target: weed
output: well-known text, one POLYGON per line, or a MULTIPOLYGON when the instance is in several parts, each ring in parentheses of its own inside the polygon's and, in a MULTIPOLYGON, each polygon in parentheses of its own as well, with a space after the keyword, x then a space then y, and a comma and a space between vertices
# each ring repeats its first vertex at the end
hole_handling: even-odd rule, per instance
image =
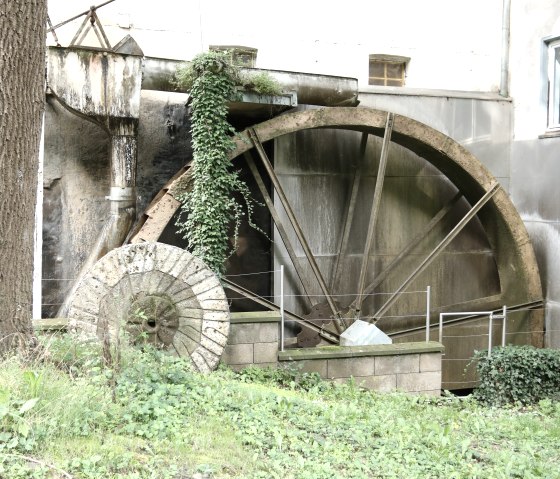
POLYGON ((237 373, 222 367, 212 375, 202 375, 192 370, 188 362, 146 346, 145 350, 123 349, 120 367, 114 374, 115 398, 113 402, 107 371, 100 366, 99 351, 93 352, 90 346, 77 344, 70 356, 65 351, 65 337, 35 365, 13 359, 4 361, 0 368, 0 387, 4 391, 0 434, 8 434, 0 444, 0 477, 50 479, 54 477, 139 479, 232 478, 304 478, 439 477, 462 478, 489 477, 560 478, 557 450, 560 443, 560 404, 550 397, 535 406, 499 408, 484 407, 471 398, 429 398, 395 394, 377 394, 361 389, 358 384, 333 385, 293 369, 255 369, 237 373))

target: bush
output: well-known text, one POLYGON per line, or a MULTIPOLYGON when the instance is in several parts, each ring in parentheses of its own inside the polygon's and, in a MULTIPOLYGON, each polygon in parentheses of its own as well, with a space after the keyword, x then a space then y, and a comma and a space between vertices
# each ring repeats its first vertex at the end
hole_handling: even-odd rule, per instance
POLYGON ((517 403, 524 405, 534 404, 545 399, 560 399, 560 350, 544 349, 539 349, 529 346, 510 346, 491 350, 492 354, 489 358, 486 351, 480 351, 475 355, 480 381, 479 387, 475 390, 474 395, 481 402, 491 405, 501 405, 517 403))
POLYGON ((278 386, 284 388, 306 391, 313 389, 329 389, 330 383, 324 382, 318 373, 312 372, 303 372, 294 368, 288 367, 270 368, 272 367, 262 368, 255 366, 250 366, 236 373, 237 378, 243 382, 278 386))

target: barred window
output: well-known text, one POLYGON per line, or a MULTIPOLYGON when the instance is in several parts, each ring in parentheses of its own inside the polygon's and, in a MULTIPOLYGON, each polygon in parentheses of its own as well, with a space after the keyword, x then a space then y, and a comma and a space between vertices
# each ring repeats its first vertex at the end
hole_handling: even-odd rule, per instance
POLYGON ((406 67, 411 58, 407 57, 397 56, 391 55, 373 54, 369 56, 369 85, 394 86, 404 86, 405 82, 406 67))

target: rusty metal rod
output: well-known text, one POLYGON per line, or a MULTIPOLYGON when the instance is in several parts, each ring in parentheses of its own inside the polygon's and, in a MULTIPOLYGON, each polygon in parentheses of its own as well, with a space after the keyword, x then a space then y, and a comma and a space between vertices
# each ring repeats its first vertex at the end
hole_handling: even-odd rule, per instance
MULTIPOLYGON (((341 319, 338 311, 331 297, 324 279, 319 269, 314 257, 290 205, 265 151, 260 141, 256 132, 253 128, 249 128, 247 131, 272 182, 277 192, 284 209, 300 243, 308 260, 314 274, 333 314, 334 318, 341 319)), ((338 332, 341 332, 341 326, 338 321, 334 321, 338 332)))
POLYGON ((314 296, 310 296, 311 292, 310 286, 308 285, 304 274, 294 249, 290 241, 287 233, 281 221, 280 217, 268 192, 261 176, 249 152, 244 153, 245 159, 261 193, 268 209, 278 230, 286 249, 302 285, 307 298, 312 306, 318 303, 314 296))
POLYGON ((77 44, 79 45, 82 42, 92 25, 89 21, 90 15, 91 17, 91 12, 89 12, 86 16, 78 30, 75 35, 72 39, 70 43, 70 46, 77 44))
POLYGON ((465 215, 440 243, 435 247, 421 263, 409 276, 402 284, 381 307, 368 322, 376 322, 395 302, 406 288, 418 275, 424 271, 439 254, 462 230, 486 203, 499 191, 500 186, 497 182, 492 184, 490 188, 479 200, 465 215))
MULTIPOLYGON (((94 28, 97 27, 96 32, 97 35, 97 30, 99 30, 99 32, 102 36, 105 42, 105 44, 106 48, 110 50, 111 49, 111 45, 99 19, 97 15, 95 10, 93 10, 92 15, 93 20, 95 23, 94 28)), ((100 39, 100 44, 104 44, 102 43, 100 39)), ((98 37, 99 39, 99 34, 98 37)))
POLYGON ((369 260, 369 254, 373 243, 384 182, 389 149, 394 120, 394 113, 388 113, 387 116, 384 135, 378 169, 368 228, 363 254, 362 263, 359 277, 358 288, 358 295, 356 299, 356 317, 358 320, 363 302, 365 283, 369 260))
MULTIPOLYGON (((459 192, 445 205, 439 211, 424 227, 413 239, 391 262, 364 290, 363 294, 368 294, 374 291, 374 290, 400 262, 403 258, 407 256, 409 252, 413 250, 427 235, 449 212, 463 195, 459 192)), ((355 307, 356 298, 350 305, 351 309, 355 307)))
POLYGON ((92 8, 96 10, 106 5, 115 1, 116 0, 109 0, 105 2, 96 6, 91 7, 91 8, 86 11, 81 13, 54 26, 49 26, 51 27, 47 30, 47 34, 48 33, 57 29, 60 27, 77 19, 84 15, 86 15, 90 12, 92 8))
MULTIPOLYGON (((333 344, 339 344, 339 335, 331 331, 327 331, 308 320, 296 314, 286 310, 284 310, 285 316, 295 321, 301 325, 310 329, 318 333, 324 339, 333 344)), ((279 306, 261 297, 256 295, 250 291, 223 277, 221 280, 225 288, 227 288, 240 294, 273 311, 279 311, 279 306)))
POLYGON ((52 23, 48 14, 47 17, 47 24, 50 30, 47 31, 52 31, 52 35, 57 45, 57 46, 61 46, 59 42, 58 38, 55 31, 53 30, 52 29, 52 23))

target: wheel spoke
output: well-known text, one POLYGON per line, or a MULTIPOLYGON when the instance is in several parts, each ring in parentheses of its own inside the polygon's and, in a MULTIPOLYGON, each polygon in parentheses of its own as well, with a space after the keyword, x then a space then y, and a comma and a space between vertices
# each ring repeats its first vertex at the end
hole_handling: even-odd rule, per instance
MULTIPOLYGON (((320 288, 325 297, 335 319, 340 319, 340 315, 331 297, 326 284, 313 255, 306 239, 289 203, 277 176, 276 175, 268 157, 254 129, 249 128, 248 133, 259 156, 271 180, 296 235, 304 251, 306 257, 316 278, 320 288)), ((338 321, 334 321, 337 331, 341 332, 341 327, 338 321)))
POLYGON ((383 140, 374 193, 367 234, 364 249, 358 285, 358 295, 356 299, 356 306, 355 310, 356 318, 359 318, 363 300, 363 295, 367 270, 369 262, 369 255, 373 242, 378 215, 385 175, 387 161, 394 120, 394 114, 388 112, 387 116, 384 136, 383 140))
POLYGON ((362 136, 360 148, 360 160, 355 172, 353 183, 346 210, 343 229, 333 270, 331 277, 331 291, 335 291, 338 284, 338 278, 341 261, 346 255, 351 227, 353 221, 361 177, 362 167, 364 160, 368 137, 368 133, 364 133, 362 136))
MULTIPOLYGON (((328 331, 306 319, 290 311, 284 310, 284 313, 287 318, 295 321, 302 326, 311 329, 317 333, 323 338, 332 344, 339 344, 339 335, 331 331, 328 331)), ((222 277, 222 280, 224 287, 236 292, 250 299, 272 311, 280 312, 280 307, 277 305, 261 297, 233 282, 222 277)))
MULTIPOLYGON (((447 214, 459 200, 463 196, 461 192, 458 192, 424 227, 413 239, 391 262, 381 273, 377 275, 373 281, 365 287, 363 294, 366 295, 372 293, 379 284, 397 267, 401 260, 407 256, 432 230, 447 214)), ((350 305, 350 309, 354 309, 357 299, 350 305)))
POLYGON ((499 183, 495 182, 490 188, 482 197, 465 215, 440 243, 435 247, 403 283, 389 298, 373 316, 368 322, 376 322, 394 303, 413 280, 428 267, 439 254, 462 230, 486 203, 499 191, 500 187, 499 183))
POLYGON ((256 166, 250 153, 246 152, 244 156, 251 172, 255 180, 263 198, 276 226, 293 265, 302 285, 307 298, 313 307, 317 302, 315 296, 311 296, 311 290, 303 272, 301 265, 297 257, 293 246, 290 240, 278 213, 269 194, 262 178, 256 166))
MULTIPOLYGON (((439 315, 441 312, 464 311, 491 310, 500 310, 504 303, 503 295, 500 292, 499 294, 483 297, 448 305, 432 308, 430 312, 430 327, 433 328, 437 326, 439 319, 439 315)), ((394 337, 418 332, 425 330, 425 319, 421 318, 418 322, 422 324, 418 326, 413 326, 406 329, 387 333, 390 337, 394 337)), ((469 320, 473 316, 450 319, 447 323, 454 323, 469 320)), ((384 320, 389 318, 380 318, 377 324, 384 320)))

